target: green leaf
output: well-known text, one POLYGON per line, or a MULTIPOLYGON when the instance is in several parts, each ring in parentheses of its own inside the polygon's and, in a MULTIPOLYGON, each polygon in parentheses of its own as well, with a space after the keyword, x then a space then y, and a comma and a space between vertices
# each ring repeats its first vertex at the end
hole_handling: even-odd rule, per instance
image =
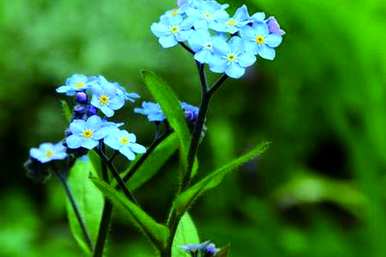
POLYGON ((159 250, 163 249, 166 245, 169 234, 169 231, 167 227, 163 225, 158 223, 137 205, 130 201, 121 193, 103 181, 96 178, 91 178, 95 185, 101 190, 104 195, 108 198, 116 205, 122 207, 122 209, 126 211, 131 222, 143 232, 159 250))
POLYGON ((101 177, 102 171, 102 161, 98 154, 93 150, 92 150, 88 152, 88 157, 90 161, 92 166, 93 166, 93 171, 94 171, 93 175, 96 176, 101 177))
MULTIPOLYGON (((81 215, 84 221, 92 241, 95 242, 97 235, 104 202, 102 194, 90 180, 89 175, 95 172, 89 160, 78 160, 70 171, 67 181, 77 204, 81 215)), ((66 201, 66 207, 71 230, 74 237, 83 250, 87 252, 89 251, 79 224, 68 198, 66 201)))
POLYGON ((64 116, 67 122, 70 123, 72 118, 72 112, 68 104, 65 100, 62 100, 61 103, 64 116))
POLYGON ((172 90, 165 81, 158 77, 155 73, 148 71, 143 71, 142 75, 146 85, 156 101, 160 104, 161 108, 165 115, 170 125, 174 130, 176 132, 180 142, 181 151, 182 159, 182 164, 185 172, 187 168, 187 159, 188 151, 190 143, 190 134, 185 118, 185 116, 180 105, 180 103, 177 97, 172 90))
POLYGON ((157 146, 154 150, 148 157, 145 162, 141 165, 133 176, 128 182, 128 187, 130 191, 134 191, 140 187, 154 176, 162 167, 165 163, 177 149, 179 145, 177 135, 173 133, 163 140, 162 143, 157 146))
POLYGON ((230 245, 228 245, 224 247, 220 249, 220 251, 214 256, 217 257, 228 257, 229 255, 230 249, 230 245))
POLYGON ((192 186, 188 189, 180 194, 176 199, 174 203, 174 208, 176 208, 177 212, 181 214, 185 212, 192 204, 195 200, 208 190, 213 188, 219 185, 225 175, 240 166, 265 152, 268 147, 269 143, 264 142, 253 149, 249 152, 227 164, 222 167, 211 173, 200 181, 192 186))
POLYGON ((186 257, 189 255, 182 250, 181 251, 181 246, 185 244, 200 243, 200 241, 198 233, 193 221, 188 213, 185 213, 183 217, 182 217, 178 226, 177 229, 175 237, 173 241, 172 252, 172 257, 186 257))

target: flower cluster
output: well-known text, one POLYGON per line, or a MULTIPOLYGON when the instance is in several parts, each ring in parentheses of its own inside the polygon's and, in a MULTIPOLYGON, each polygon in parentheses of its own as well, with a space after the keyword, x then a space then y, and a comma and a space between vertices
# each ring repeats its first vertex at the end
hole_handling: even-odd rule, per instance
MULTIPOLYGON (((160 123, 165 122, 166 118, 159 104, 151 102, 143 102, 142 104, 142 108, 135 108, 134 111, 136 113, 141 114, 147 117, 147 119, 151 122, 160 123)), ((185 102, 181 102, 181 107, 185 115, 186 120, 190 123, 194 123, 197 120, 199 112, 199 108, 195 106, 189 104, 185 102)))
POLYGON ((159 22, 152 24, 151 30, 155 36, 157 36, 162 47, 167 48, 175 46, 180 43, 186 45, 186 42, 193 52, 195 60, 202 64, 208 64, 211 71, 217 73, 224 73, 230 77, 235 78, 239 78, 244 75, 246 68, 253 65, 256 61, 256 55, 264 59, 271 60, 275 59, 275 49, 282 43, 282 37, 285 33, 280 27, 277 21, 274 17, 267 17, 264 13, 260 12, 250 15, 246 6, 241 6, 232 17, 226 10, 230 6, 226 4, 221 4, 214 0, 178 0, 178 8, 168 11, 162 15, 159 22))
POLYGON ((219 250, 214 244, 209 241, 205 241, 207 242, 196 244, 189 244, 183 245, 181 246, 182 250, 190 254, 191 254, 192 257, 214 257, 219 251, 219 250))
POLYGON ((87 153, 87 151, 105 144, 123 155, 129 160, 134 160, 136 154, 142 154, 146 152, 146 147, 136 143, 136 136, 129 132, 120 128, 123 124, 107 120, 112 117, 116 111, 122 108, 127 101, 134 102, 140 96, 135 93, 129 93, 121 86, 117 83, 108 81, 102 76, 88 76, 76 74, 66 80, 65 85, 58 87, 57 92, 62 93, 74 97, 76 104, 73 109, 72 119, 68 127, 65 132, 65 138, 60 142, 55 144, 49 143, 43 143, 37 148, 30 149, 30 159, 27 163, 29 169, 36 169, 37 166, 46 165, 51 162, 76 157, 87 153))

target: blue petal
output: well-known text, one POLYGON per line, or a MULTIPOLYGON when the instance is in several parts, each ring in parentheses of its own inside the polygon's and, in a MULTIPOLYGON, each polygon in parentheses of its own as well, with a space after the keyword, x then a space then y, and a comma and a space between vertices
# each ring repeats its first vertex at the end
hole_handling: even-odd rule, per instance
POLYGON ((251 17, 253 21, 260 22, 264 22, 266 16, 265 13, 261 12, 257 12, 259 13, 256 13, 251 17))
POLYGON ((99 116, 95 115, 92 116, 87 119, 86 124, 87 128, 91 128, 95 129, 100 127, 102 122, 101 118, 99 116))
POLYGON ((115 97, 110 100, 109 107, 114 110, 117 110, 123 107, 125 102, 124 98, 120 96, 117 96, 115 97))
POLYGON ((76 149, 80 147, 83 141, 83 138, 80 137, 76 135, 72 135, 66 138, 66 142, 67 146, 71 149, 76 149))
POLYGON ((268 26, 264 23, 258 23, 254 25, 253 28, 255 31, 255 35, 261 35, 265 36, 268 35, 268 26))
POLYGON ((236 10, 236 12, 234 16, 234 19, 238 21, 242 21, 248 19, 249 17, 248 9, 247 9, 246 5, 244 5, 242 6, 236 10))
POLYGON ((84 140, 82 144, 82 148, 83 147, 90 150, 97 146, 100 143, 97 140, 89 139, 88 140, 84 140))
POLYGON ((73 121, 72 121, 69 127, 71 132, 74 134, 77 134, 82 133, 83 129, 84 130, 86 123, 84 120, 75 120, 73 121))
POLYGON ((269 47, 273 48, 277 47, 281 44, 282 40, 282 37, 278 35, 272 34, 271 35, 267 35, 265 38, 265 42, 269 47))
POLYGON ((114 111, 108 107, 106 106, 101 106, 101 108, 100 108, 103 114, 104 114, 108 117, 112 117, 114 115, 114 111))
POLYGON ((210 59, 212 55, 212 53, 208 50, 205 49, 199 52, 194 55, 194 58, 201 63, 209 63, 210 59))
POLYGON ((245 68, 243 68, 235 63, 231 63, 233 64, 229 65, 225 72, 229 77, 237 79, 243 76, 245 72, 245 68))
POLYGON ((109 136, 104 139, 104 143, 113 149, 118 150, 119 150, 120 146, 121 146, 119 142, 115 136, 109 136))
POLYGON ((65 86, 61 86, 55 90, 59 93, 66 93, 70 90, 71 90, 73 89, 69 86, 63 85, 65 86))
POLYGON ((240 52, 243 48, 243 42, 241 38, 237 36, 233 37, 232 37, 229 42, 230 47, 232 52, 237 53, 235 52, 240 52))
POLYGON ((129 145, 130 149, 134 152, 140 154, 142 154, 146 152, 146 148, 145 147, 141 145, 136 143, 133 143, 129 145))
POLYGON ((244 68, 248 67, 252 65, 256 62, 256 56, 252 54, 243 54, 239 56, 239 62, 240 66, 244 67, 244 68))
POLYGON ((174 46, 178 44, 178 42, 173 35, 169 35, 171 36, 160 37, 159 39, 159 43, 160 43, 162 47, 167 48, 173 47, 174 46))
POLYGON ((215 52, 220 54, 222 55, 226 55, 229 51, 230 53, 230 48, 229 44, 223 39, 218 37, 214 39, 213 40, 213 47, 215 52))
POLYGON ((135 159, 135 154, 128 148, 130 147, 122 147, 119 149, 120 153, 122 153, 128 160, 132 160, 131 161, 135 159))
POLYGON ((163 24, 159 23, 153 23, 151 26, 151 30, 154 35, 158 37, 162 37, 167 35, 168 33, 169 35, 169 30, 167 26, 163 24))
POLYGON ((269 47, 265 45, 263 45, 260 49, 258 54, 263 58, 269 60, 273 60, 275 57, 275 51, 274 49, 269 47))

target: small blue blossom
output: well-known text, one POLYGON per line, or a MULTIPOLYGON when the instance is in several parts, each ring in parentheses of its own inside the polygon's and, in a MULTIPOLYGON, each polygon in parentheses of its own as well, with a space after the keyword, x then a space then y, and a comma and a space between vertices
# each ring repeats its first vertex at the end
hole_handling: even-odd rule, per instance
POLYGON ((116 87, 116 91, 118 95, 122 95, 125 99, 127 101, 129 101, 133 103, 138 99, 141 97, 136 93, 131 93, 127 92, 127 90, 122 86, 118 83, 114 83, 116 87))
POLYGON ((199 253, 202 253, 204 257, 205 256, 210 257, 215 256, 219 250, 214 244, 209 241, 207 241, 202 243, 196 244, 190 244, 182 245, 181 248, 183 250, 188 253, 189 253, 193 256, 198 256, 199 253))
POLYGON ((268 60, 273 60, 275 57, 275 48, 281 44, 282 40, 282 36, 275 34, 269 32, 268 26, 266 23, 262 23, 258 22, 253 24, 252 26, 246 26, 241 32, 241 36, 245 42, 245 45, 247 50, 259 55, 261 57, 268 60))
POLYGON ((193 122, 197 120, 199 112, 199 108, 195 106, 189 104, 185 102, 181 102, 181 106, 183 111, 184 111, 185 116, 188 121, 193 122))
POLYGON ((198 62, 203 63, 209 63, 211 59, 213 56, 213 41, 214 37, 210 35, 209 31, 204 29, 196 31, 194 31, 188 42, 191 48, 195 53, 194 57, 198 62))
POLYGON ((114 111, 118 110, 124 106, 126 97, 121 91, 121 89, 117 89, 116 84, 101 78, 92 87, 92 94, 91 104, 100 110, 108 117, 112 117, 114 115, 114 111))
POLYGON ((227 32, 231 34, 235 34, 237 32, 247 24, 250 22, 250 18, 247 7, 244 4, 242 7, 238 8, 234 16, 232 17, 227 17, 221 20, 216 21, 212 26, 212 29, 219 32, 227 32))
POLYGON ((132 133, 130 133, 125 130, 114 129, 110 131, 108 136, 104 138, 104 143, 113 149, 118 151, 122 154, 129 160, 134 160, 135 158, 135 154, 142 154, 146 152, 146 148, 140 144, 136 143, 136 136, 132 133))
POLYGON ((159 104, 151 102, 143 102, 142 104, 142 108, 135 108, 134 111, 136 113, 141 114, 147 117, 150 122, 163 122, 166 118, 162 111, 162 110, 159 104))
POLYGON ((215 57, 210 61, 209 66, 210 70, 217 73, 224 73, 232 78, 239 78, 244 75, 246 68, 254 64, 256 60, 254 53, 250 51, 245 51, 242 38, 235 36, 228 41, 224 40, 226 39, 219 38, 215 40, 214 45, 215 57))
POLYGON ((41 163, 46 163, 55 160, 62 160, 66 158, 67 156, 66 149, 63 144, 62 142, 56 144, 48 143, 44 143, 39 146, 39 148, 32 148, 30 151, 30 157, 40 162, 41 163))
POLYGON ((77 92, 84 91, 90 88, 92 84, 92 83, 87 76, 79 74, 74 74, 66 80, 65 85, 59 87, 56 91, 59 93, 64 93, 67 95, 72 96, 76 94, 77 92))
POLYGON ((204 253, 206 253, 206 256, 215 256, 219 251, 218 247, 217 249, 215 245, 216 244, 211 243, 207 245, 203 250, 204 253))
POLYGON ((275 17, 270 16, 266 21, 266 22, 268 26, 269 33, 274 34, 281 36, 285 35, 285 31, 281 29, 279 24, 275 17))
POLYGON ((230 15, 224 10, 229 7, 228 3, 223 5, 213 0, 199 0, 195 1, 190 1, 186 4, 185 8, 185 12, 189 18, 192 18, 194 27, 196 30, 203 29, 213 28, 217 21, 226 19, 230 15))
POLYGON ((81 147, 85 148, 90 150, 97 146, 100 140, 104 138, 111 129, 112 128, 117 126, 113 123, 104 121, 98 116, 95 115, 90 117, 86 120, 77 119, 72 121, 69 127, 69 135, 66 139, 66 143, 69 149, 77 149, 81 147))
POLYGON ((191 34, 193 30, 192 29, 192 19, 186 19, 178 14, 175 16, 169 16, 167 15, 161 16, 160 22, 152 24, 151 29, 152 33, 159 38, 159 42, 163 48, 169 48, 174 46, 178 44, 178 42, 182 42, 187 40, 191 34))

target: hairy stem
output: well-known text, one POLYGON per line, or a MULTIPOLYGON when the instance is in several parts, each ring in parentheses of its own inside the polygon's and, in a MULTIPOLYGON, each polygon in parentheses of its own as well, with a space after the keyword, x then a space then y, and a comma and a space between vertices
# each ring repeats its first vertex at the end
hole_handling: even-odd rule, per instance
POLYGON ((79 210, 79 208, 74 198, 65 176, 59 172, 55 170, 54 171, 54 172, 58 179, 64 187, 66 195, 69 200, 77 220, 81 229, 83 236, 90 251, 94 250, 93 249, 93 246, 91 238, 86 227, 86 225, 83 219, 79 210))

